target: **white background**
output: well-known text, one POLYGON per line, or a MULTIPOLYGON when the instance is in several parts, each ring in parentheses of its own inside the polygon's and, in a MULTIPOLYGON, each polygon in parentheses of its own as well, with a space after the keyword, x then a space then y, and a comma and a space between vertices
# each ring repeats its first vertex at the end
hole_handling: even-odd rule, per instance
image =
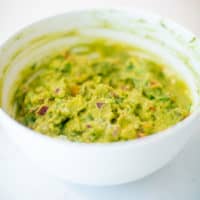
MULTIPOLYGON (((76 185, 59 181, 37 170, 34 166, 12 143, 6 136, 2 134, 0 129, 0 200, 79 200, 162 200, 200 200, 200 136, 198 133, 191 138, 190 142, 186 145, 184 150, 171 163, 161 170, 154 174, 140 181, 119 186, 103 188, 92 187, 76 185)), ((200 36, 200 0, 100 0, 56 0, 52 1, 48 0, 0 0, 0 45, 10 36, 21 28, 35 21, 45 17, 73 9, 95 7, 110 7, 114 6, 121 7, 134 7, 154 12, 172 19, 192 30, 195 34, 200 36)))

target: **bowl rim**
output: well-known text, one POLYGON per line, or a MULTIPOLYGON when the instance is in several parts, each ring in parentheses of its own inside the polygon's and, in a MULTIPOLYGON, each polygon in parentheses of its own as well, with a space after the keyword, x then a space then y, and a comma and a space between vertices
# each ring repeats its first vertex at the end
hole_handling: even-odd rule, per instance
MULTIPOLYGON (((175 134, 174 132, 181 130, 179 129, 187 128, 187 126, 200 116, 200 108, 194 111, 187 117, 184 120, 180 121, 174 125, 169 127, 168 128, 150 135, 140 138, 124 141, 120 141, 104 143, 94 143, 74 142, 67 139, 62 139, 58 137, 56 138, 51 137, 31 129, 24 125, 20 123, 12 117, 0 106, 0 119, 1 117, 0 126, 1 129, 1 123, 5 124, 9 123, 10 127, 14 126, 19 129, 20 129, 26 134, 30 134, 34 137, 44 140, 49 141, 56 143, 60 145, 67 145, 73 148, 98 148, 102 149, 106 148, 113 149, 125 147, 127 148, 133 145, 143 145, 150 142, 154 142, 156 140, 161 140, 165 138, 170 136, 171 134, 175 134)), ((63 13, 57 14, 37 20, 21 28, 9 37, 4 43, 0 45, 0 50, 10 41, 17 35, 29 28, 43 22, 56 18, 61 18, 66 16, 70 14, 77 14, 93 12, 95 11, 100 12, 107 12, 111 11, 118 12, 127 12, 131 14, 131 12, 138 15, 138 14, 145 18, 149 17, 151 18, 158 19, 166 21, 172 25, 174 30, 182 30, 184 36, 184 32, 194 37, 200 42, 200 41, 195 34, 185 28, 181 25, 168 18, 160 16, 159 14, 155 14, 151 12, 138 8, 118 7, 113 6, 108 8, 102 7, 98 8, 94 7, 95 8, 72 9, 69 11, 63 13)))

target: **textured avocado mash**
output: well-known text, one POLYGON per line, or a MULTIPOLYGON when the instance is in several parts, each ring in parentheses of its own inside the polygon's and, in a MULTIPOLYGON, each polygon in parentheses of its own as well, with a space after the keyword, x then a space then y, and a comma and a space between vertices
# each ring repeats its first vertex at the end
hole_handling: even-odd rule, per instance
POLYGON ((87 44, 74 45, 51 55, 47 58, 26 68, 21 75, 19 84, 12 100, 15 110, 15 118, 23 124, 37 131, 50 136, 66 136, 69 140, 89 143, 94 142, 109 142, 129 140, 147 136, 167 128, 182 120, 190 114, 191 101, 189 91, 184 82, 172 71, 166 67, 141 54, 137 49, 124 44, 103 40, 98 40, 87 44))

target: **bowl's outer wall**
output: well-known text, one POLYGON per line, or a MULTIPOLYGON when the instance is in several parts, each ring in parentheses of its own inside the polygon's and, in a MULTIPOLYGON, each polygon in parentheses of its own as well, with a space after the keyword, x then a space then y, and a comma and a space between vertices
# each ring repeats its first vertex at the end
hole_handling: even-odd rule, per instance
POLYGON ((42 137, 38 134, 27 132, 27 128, 20 126, 15 126, 8 121, 4 121, 3 126, 4 130, 21 149, 26 154, 29 159, 34 161, 42 170, 60 178, 83 184, 96 185, 111 185, 124 183, 139 179, 153 172, 162 167, 176 155, 182 148, 188 139, 196 130, 198 126, 198 118, 186 127, 188 128, 182 127, 170 134, 166 132, 162 134, 167 134, 163 137, 154 138, 146 142, 130 143, 126 145, 115 145, 111 148, 102 146, 78 146, 68 145, 64 142, 60 143, 50 138, 42 137))

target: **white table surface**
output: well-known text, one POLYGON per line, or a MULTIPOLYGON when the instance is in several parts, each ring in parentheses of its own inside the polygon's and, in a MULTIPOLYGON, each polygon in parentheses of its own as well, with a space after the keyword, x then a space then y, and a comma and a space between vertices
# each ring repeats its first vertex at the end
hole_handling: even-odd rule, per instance
MULTIPOLYGON (((200 134, 193 135, 191 139, 184 149, 172 162, 162 169, 154 174, 139 181, 119 186, 105 187, 93 187, 83 186, 62 182, 39 171, 20 151, 17 147, 15 147, 7 136, 3 134, 0 127, 0 200, 200 200, 200 134)), ((26 25, 34 21, 44 17, 76 8, 82 8, 100 6, 100 7, 119 6, 133 6, 159 13, 174 19, 192 30, 198 35, 200 35, 200 11, 200 0, 170 0, 166 1, 158 0, 92 0, 64 0, 58 0, 52 1, 42 0, 0 0, 0 44, 15 32, 26 25)))

